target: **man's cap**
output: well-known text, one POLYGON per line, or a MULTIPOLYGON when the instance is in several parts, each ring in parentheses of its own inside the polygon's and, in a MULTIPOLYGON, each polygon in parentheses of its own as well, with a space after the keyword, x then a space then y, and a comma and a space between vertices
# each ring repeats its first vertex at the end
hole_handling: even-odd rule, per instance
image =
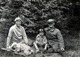
POLYGON ((14 21, 16 22, 17 21, 21 21, 22 23, 22 19, 19 17, 17 17, 17 19, 16 17, 14 21))
POLYGON ((48 22, 49 23, 55 22, 55 19, 49 19, 48 22))

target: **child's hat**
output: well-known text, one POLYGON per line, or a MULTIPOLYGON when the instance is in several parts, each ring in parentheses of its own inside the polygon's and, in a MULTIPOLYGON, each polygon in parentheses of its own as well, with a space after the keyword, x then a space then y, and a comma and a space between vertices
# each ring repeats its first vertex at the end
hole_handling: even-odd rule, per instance
POLYGON ((43 29, 39 29, 39 32, 43 32, 43 29))

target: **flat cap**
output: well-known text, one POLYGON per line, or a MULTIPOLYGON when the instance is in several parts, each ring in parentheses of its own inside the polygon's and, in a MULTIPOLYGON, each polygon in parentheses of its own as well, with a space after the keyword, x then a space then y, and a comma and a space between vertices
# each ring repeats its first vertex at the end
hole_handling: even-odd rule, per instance
POLYGON ((49 19, 48 22, 49 23, 55 22, 55 19, 49 19))

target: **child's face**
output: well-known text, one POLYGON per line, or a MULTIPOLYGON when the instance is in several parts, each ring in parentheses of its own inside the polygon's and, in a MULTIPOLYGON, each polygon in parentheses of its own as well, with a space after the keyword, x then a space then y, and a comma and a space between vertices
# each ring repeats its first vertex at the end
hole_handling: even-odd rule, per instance
POLYGON ((44 33, 42 32, 39 33, 42 35, 44 35, 44 33))

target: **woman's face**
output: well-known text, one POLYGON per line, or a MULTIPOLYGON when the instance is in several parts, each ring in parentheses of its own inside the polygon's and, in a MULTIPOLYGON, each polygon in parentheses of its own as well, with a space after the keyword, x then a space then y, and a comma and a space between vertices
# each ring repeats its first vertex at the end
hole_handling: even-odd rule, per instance
POLYGON ((17 20, 16 23, 17 26, 20 26, 21 25, 21 21, 19 20, 17 20))

